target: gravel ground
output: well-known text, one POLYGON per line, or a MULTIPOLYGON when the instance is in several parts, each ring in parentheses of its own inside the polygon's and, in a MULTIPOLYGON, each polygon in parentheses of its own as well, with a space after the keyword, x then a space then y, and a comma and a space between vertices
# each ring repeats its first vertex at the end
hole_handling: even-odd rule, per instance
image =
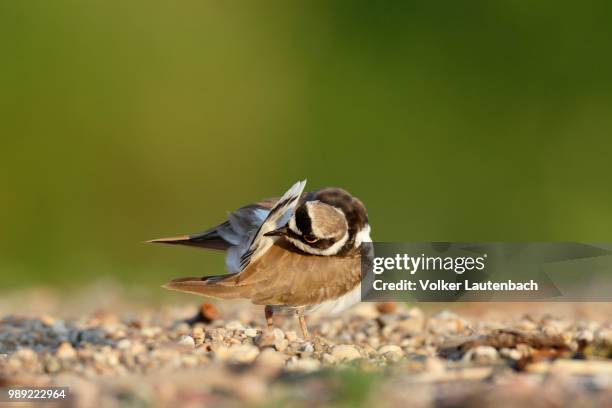
POLYGON ((582 307, 580 312, 568 305, 541 306, 477 304, 444 310, 438 305, 424 309, 397 304, 362 303, 339 317, 311 319, 309 326, 315 337, 311 342, 301 339, 293 318, 279 316, 276 330, 261 330, 264 322, 262 309, 244 303, 214 304, 126 308, 124 299, 121 305, 90 312, 84 311, 82 317, 67 318, 76 311, 63 312, 50 308, 48 313, 6 313, 0 320, 0 387, 33 385, 69 387, 73 398, 70 404, 79 407, 156 406, 231 406, 238 405, 271 406, 371 405, 382 406, 515 406, 524 402, 534 407, 579 406, 612 406, 612 327, 608 314, 610 304, 582 307), (550 314, 550 309, 564 316, 550 314))

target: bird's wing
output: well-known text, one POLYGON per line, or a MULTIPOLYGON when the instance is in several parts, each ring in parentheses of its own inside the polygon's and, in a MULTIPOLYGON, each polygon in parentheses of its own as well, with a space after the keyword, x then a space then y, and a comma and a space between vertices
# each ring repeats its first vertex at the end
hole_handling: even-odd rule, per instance
POLYGON ((292 215, 306 184, 306 180, 296 183, 282 196, 270 210, 266 218, 254 234, 247 249, 241 254, 240 263, 240 270, 244 271, 250 264, 254 262, 270 248, 276 240, 276 238, 266 237, 265 234, 274 230, 284 225, 286 225, 292 215))
POLYGON ((285 305, 304 305, 317 304, 329 299, 335 299, 352 289, 361 281, 361 258, 359 250, 355 250, 344 256, 319 256, 307 255, 297 251, 288 245, 280 245, 276 244, 249 267, 249 276, 242 280, 240 274, 218 283, 222 286, 230 286, 235 285, 239 287, 250 288, 242 293, 256 304, 285 305))
POLYGON ((155 239, 147 241, 149 243, 157 243, 179 245, 190 246, 211 249, 222 250, 226 250, 232 245, 218 233, 219 231, 230 227, 229 222, 225 222, 205 231, 200 233, 155 239))
POLYGON ((250 299, 254 304, 267 305, 301 306, 318 304, 326 300, 336 299, 354 288, 361 280, 361 254, 357 249, 344 256, 314 256, 297 252, 289 245, 276 243, 266 252, 248 267, 249 276, 243 280, 238 279, 239 274, 205 278, 183 278, 175 280, 163 286, 169 289, 218 298, 241 298, 250 299))
MULTIPOLYGON (((228 219, 222 223, 203 232, 187 235, 156 239, 149 241, 151 243, 159 243, 191 246, 210 249, 224 250, 228 250, 235 246, 243 247, 236 258, 239 265, 239 259, 241 254, 249 244, 255 232, 266 219, 270 211, 278 200, 278 198, 272 198, 244 206, 228 214, 228 219)), ((229 272, 238 272, 240 268, 235 268, 229 272)))

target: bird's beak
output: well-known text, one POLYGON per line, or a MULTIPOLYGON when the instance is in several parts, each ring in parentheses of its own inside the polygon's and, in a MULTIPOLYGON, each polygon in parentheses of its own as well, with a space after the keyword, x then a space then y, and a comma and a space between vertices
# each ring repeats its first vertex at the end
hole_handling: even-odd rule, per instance
POLYGON ((283 227, 277 229, 264 234, 264 236, 270 237, 277 236, 285 236, 287 233, 288 228, 287 226, 283 226, 283 227))

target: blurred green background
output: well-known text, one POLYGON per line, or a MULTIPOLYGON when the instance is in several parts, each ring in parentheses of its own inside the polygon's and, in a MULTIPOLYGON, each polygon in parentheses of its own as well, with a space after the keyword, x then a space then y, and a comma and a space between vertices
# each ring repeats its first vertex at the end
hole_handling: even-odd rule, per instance
POLYGON ((539 1, 335 2, 108 1, 33 0, 0 2, 0 277, 2 288, 46 284, 70 286, 108 277, 153 288, 175 276, 219 273, 223 267, 222 255, 193 249, 143 245, 143 240, 176 234, 198 232, 224 219, 226 212, 250 201, 280 194, 296 180, 308 177, 310 189, 333 185, 345 187, 368 205, 374 239, 382 241, 466 240, 539 241, 555 240, 612 241, 612 189, 610 185, 612 142, 612 3, 539 1))

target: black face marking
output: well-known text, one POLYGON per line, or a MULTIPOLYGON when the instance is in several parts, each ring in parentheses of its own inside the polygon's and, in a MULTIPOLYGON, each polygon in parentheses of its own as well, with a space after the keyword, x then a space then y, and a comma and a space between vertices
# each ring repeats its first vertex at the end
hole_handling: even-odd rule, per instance
POLYGON ((295 213, 295 219, 297 228, 302 232, 302 235, 312 235, 312 226, 310 217, 309 217, 307 209, 305 204, 299 207, 298 207, 295 213))
POLYGON ((307 242, 304 236, 300 235, 289 229, 286 234, 289 237, 299 241, 310 247, 323 250, 328 248, 332 246, 336 241, 333 239, 320 239, 314 242, 307 242))

